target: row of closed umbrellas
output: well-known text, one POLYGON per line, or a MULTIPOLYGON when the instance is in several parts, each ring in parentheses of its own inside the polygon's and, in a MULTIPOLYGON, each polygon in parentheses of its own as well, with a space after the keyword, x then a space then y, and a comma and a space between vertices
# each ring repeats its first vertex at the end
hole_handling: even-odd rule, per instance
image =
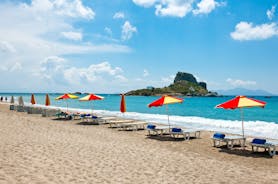
MULTIPOLYGON (((266 103, 267 102, 265 102, 244 96, 237 96, 237 97, 216 106, 216 108, 231 109, 237 109, 239 108, 241 112, 242 128, 242 135, 244 138, 244 125, 243 108, 252 107, 265 107, 266 103)), ((170 124, 168 110, 168 104, 180 103, 184 102, 182 98, 172 97, 174 96, 163 95, 162 97, 149 104, 148 107, 157 107, 161 106, 166 105, 166 111, 168 118, 168 122, 170 128, 170 124)), ((105 98, 103 97, 98 95, 92 94, 90 94, 86 96, 79 99, 79 101, 103 100, 105 98)), ((54 99, 57 100, 78 99, 79 97, 72 94, 64 94, 54 99)), ((121 95, 120 110, 122 113, 126 112, 126 108, 125 97, 123 94, 121 95)), ((50 100, 48 94, 46 94, 46 98, 45 103, 46 106, 50 105, 50 100)), ((34 94, 32 94, 31 99, 31 104, 35 104, 35 99, 34 94)), ((19 99, 19 103, 23 104, 23 100, 21 96, 19 99)), ((12 95, 11 102, 12 103, 14 103, 14 99, 12 95)), ((68 102, 67 104, 67 111, 68 109, 68 102)))

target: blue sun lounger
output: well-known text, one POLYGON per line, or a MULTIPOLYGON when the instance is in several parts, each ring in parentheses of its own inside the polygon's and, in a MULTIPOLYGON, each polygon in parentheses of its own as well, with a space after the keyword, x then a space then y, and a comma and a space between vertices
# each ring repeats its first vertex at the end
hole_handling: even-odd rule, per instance
POLYGON ((254 138, 250 144, 252 148, 253 153, 254 152, 258 152, 259 147, 260 148, 263 148, 265 152, 266 150, 272 158, 275 154, 276 156, 276 146, 278 146, 278 142, 268 141, 265 139, 254 138))
POLYGON ((213 146, 216 147, 220 147, 221 145, 221 143, 223 143, 227 145, 227 149, 228 148, 230 149, 234 147, 234 145, 241 145, 243 148, 245 145, 246 138, 245 138, 241 136, 226 136, 225 134, 221 133, 215 133, 212 138, 213 142, 213 146))
POLYGON ((172 136, 174 138, 179 138, 181 135, 185 140, 189 140, 191 137, 200 138, 200 130, 191 129, 177 128, 171 128, 169 133, 171 137, 172 136))
POLYGON ((169 132, 169 126, 159 125, 148 124, 146 128, 148 132, 148 134, 149 136, 154 135, 162 135, 164 133, 169 132))

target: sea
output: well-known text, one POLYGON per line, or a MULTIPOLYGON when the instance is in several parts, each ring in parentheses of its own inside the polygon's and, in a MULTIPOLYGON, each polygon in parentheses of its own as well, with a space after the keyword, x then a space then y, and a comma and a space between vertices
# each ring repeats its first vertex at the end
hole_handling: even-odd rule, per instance
MULTIPOLYGON (((169 123, 173 126, 179 126, 189 128, 237 134, 242 134, 242 118, 244 121, 244 127, 245 135, 256 137, 263 137, 273 139, 278 139, 278 97, 276 96, 267 97, 259 96, 251 96, 253 98, 267 102, 267 104, 264 108, 256 107, 243 109, 243 118, 239 109, 229 110, 215 108, 217 105, 233 98, 235 96, 215 97, 190 97, 184 96, 184 102, 180 104, 170 104, 167 109, 166 106, 149 108, 148 104, 159 98, 155 96, 125 96, 127 113, 120 113, 120 104, 121 96, 117 94, 97 94, 104 97, 104 100, 100 100, 84 102, 72 99, 66 100, 55 100, 55 98, 61 95, 60 93, 53 93, 49 95, 51 103, 51 108, 60 108, 66 111, 67 105, 69 110, 84 112, 93 112, 101 115, 112 116, 117 116, 127 118, 132 118, 146 121, 150 123, 160 123, 168 125, 168 114, 169 116, 169 123)), ((10 97, 14 95, 16 102, 19 96, 22 96, 25 104, 30 105, 31 93, 0 93, 0 96, 7 97, 9 102, 10 97)), ((45 102, 45 94, 41 93, 35 93, 36 106, 44 106, 45 102)), ((82 97, 86 95, 78 95, 82 97)))

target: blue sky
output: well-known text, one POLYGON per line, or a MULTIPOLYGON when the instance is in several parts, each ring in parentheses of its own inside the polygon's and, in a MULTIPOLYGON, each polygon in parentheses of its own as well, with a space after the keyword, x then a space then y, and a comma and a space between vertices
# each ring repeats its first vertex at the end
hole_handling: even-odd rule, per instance
POLYGON ((25 1, 5 0, 0 2, 0 60, 1 92, 62 92, 75 91, 99 93, 116 93, 149 86, 161 87, 169 85, 178 71, 189 72, 196 76, 198 80, 207 82, 209 90, 228 89, 239 87, 250 89, 263 89, 278 95, 278 83, 276 79, 278 51, 277 1, 271 0, 266 1, 256 0, 116 0, 34 0, 25 1))

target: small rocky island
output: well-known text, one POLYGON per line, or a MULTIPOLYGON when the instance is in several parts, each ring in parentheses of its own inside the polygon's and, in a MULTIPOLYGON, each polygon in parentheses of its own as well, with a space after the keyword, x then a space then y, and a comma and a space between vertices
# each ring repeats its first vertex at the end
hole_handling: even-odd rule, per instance
POLYGON ((146 89, 142 89, 134 90, 127 92, 126 95, 143 96, 159 96, 167 94, 167 95, 182 96, 217 96, 219 95, 215 92, 211 92, 207 90, 207 84, 204 82, 198 82, 194 76, 192 74, 183 72, 178 72, 175 77, 173 84, 171 84, 167 87, 160 88, 148 87, 146 89))

